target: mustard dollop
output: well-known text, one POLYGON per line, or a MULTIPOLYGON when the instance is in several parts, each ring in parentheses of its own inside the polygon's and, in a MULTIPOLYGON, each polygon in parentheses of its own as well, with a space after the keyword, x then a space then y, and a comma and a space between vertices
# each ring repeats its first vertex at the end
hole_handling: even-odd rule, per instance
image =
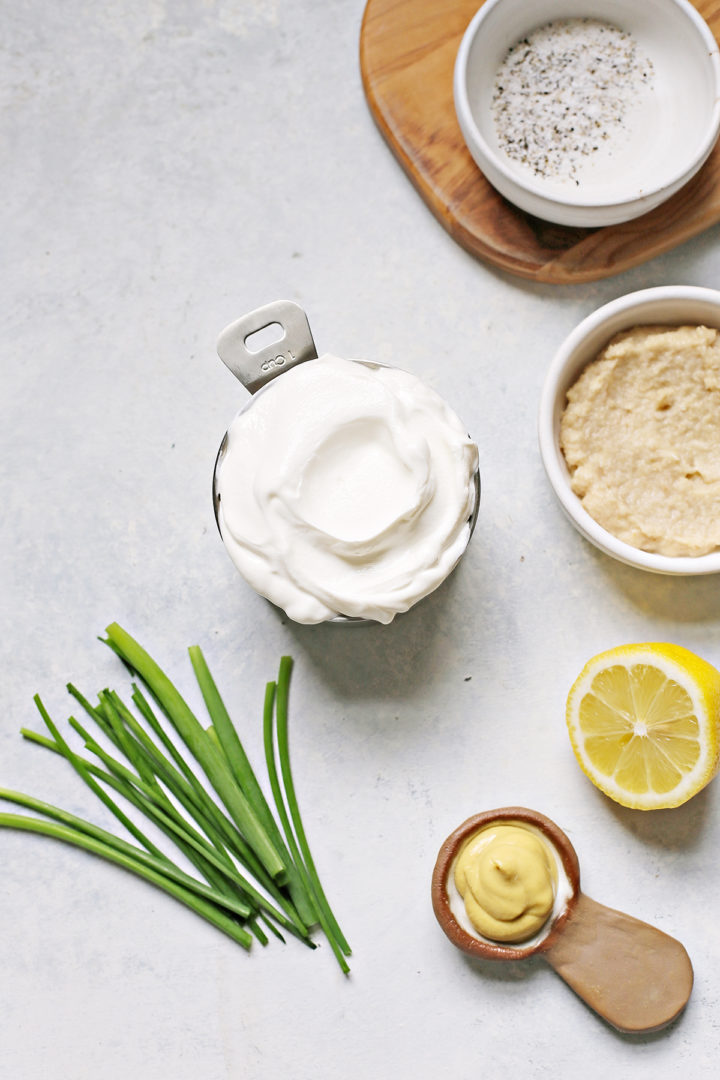
POLYGON ((542 927, 552 912, 557 888, 558 873, 553 851, 540 835, 518 822, 485 826, 464 843, 456 861, 454 873, 455 886, 463 899, 468 918, 479 934, 498 942, 522 942, 535 935, 542 927))

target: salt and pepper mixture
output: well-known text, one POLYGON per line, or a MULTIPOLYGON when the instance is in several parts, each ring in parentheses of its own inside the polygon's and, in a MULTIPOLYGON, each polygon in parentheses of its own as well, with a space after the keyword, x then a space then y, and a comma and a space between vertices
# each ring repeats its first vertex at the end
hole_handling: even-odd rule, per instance
POLYGON ((631 35, 615 26, 597 19, 579 18, 554 21, 529 33, 510 48, 496 75, 492 101, 492 112, 500 148, 511 158, 540 177, 580 184, 579 173, 599 152, 612 153, 614 142, 631 138, 627 121, 642 94, 652 86, 654 70, 651 60, 644 55, 631 35))

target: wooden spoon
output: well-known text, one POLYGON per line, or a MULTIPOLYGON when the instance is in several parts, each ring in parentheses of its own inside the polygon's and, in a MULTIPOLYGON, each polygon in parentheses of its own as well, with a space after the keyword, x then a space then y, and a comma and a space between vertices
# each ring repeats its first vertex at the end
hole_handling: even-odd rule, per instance
POLYGON ((632 1033, 655 1031, 667 1025, 681 1013, 689 998, 693 983, 693 970, 688 954, 680 942, 646 923, 594 901, 581 892, 578 858, 571 842, 552 820, 535 811, 518 807, 507 807, 474 815, 457 828, 441 846, 432 877, 432 904, 438 922, 452 943, 471 956, 497 960, 517 960, 541 954, 573 990, 605 1020, 620 1031, 632 1033), (457 920, 451 908, 449 890, 452 886, 453 863, 463 843, 485 826, 503 821, 524 824, 539 829, 558 855, 570 886, 570 895, 562 909, 549 919, 543 934, 529 943, 510 946, 470 934, 457 920))

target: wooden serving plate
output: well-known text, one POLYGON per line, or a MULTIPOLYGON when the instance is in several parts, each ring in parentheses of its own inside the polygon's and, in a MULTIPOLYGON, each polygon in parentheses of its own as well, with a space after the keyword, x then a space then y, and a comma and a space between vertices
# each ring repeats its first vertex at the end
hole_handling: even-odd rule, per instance
MULTIPOLYGON (((453 69, 459 44, 468 24, 484 0, 368 0, 363 17, 360 41, 360 63, 365 93, 378 127, 426 203, 451 235, 472 254, 509 272, 544 283, 577 283, 614 275, 669 250, 720 220, 720 141, 699 173, 669 201, 639 218, 623 224, 594 229, 561 226, 542 221, 513 206, 490 185, 470 155, 457 122, 453 98, 453 69)), ((695 0, 694 5, 720 39, 720 0, 695 0)))

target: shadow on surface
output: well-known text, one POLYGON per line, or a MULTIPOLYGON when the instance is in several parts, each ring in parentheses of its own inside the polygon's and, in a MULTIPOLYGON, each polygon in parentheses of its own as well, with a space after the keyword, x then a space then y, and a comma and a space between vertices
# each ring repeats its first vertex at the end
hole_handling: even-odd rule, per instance
MULTIPOLYGON (((283 622, 296 641, 296 653, 311 664, 317 677, 344 696, 362 697, 416 696, 424 686, 432 684, 440 672, 458 663, 459 642, 466 642, 467 609, 460 603, 458 594, 468 587, 469 575, 465 577, 466 568, 459 566, 438 589, 388 625, 372 624, 323 624, 304 626, 293 623, 280 613, 283 622)), ((477 580, 473 580, 473 589, 478 588, 477 580)))
POLYGON ((699 843, 706 828, 711 809, 712 793, 710 787, 706 787, 684 805, 670 809, 659 809, 648 811, 627 809, 598 794, 609 806, 610 810, 622 826, 645 843, 669 850, 676 850, 685 853, 699 843))
POLYGON ((608 584, 618 588, 639 611, 651 617, 665 618, 688 623, 710 622, 720 618, 720 575, 683 576, 665 575, 629 567, 594 549, 593 555, 598 573, 604 577, 608 584))
POLYGON ((509 961, 485 960, 462 953, 461 957, 463 962, 480 978, 498 982, 524 982, 533 977, 537 977, 540 972, 548 970, 548 966, 540 956, 533 956, 521 961, 509 961))

